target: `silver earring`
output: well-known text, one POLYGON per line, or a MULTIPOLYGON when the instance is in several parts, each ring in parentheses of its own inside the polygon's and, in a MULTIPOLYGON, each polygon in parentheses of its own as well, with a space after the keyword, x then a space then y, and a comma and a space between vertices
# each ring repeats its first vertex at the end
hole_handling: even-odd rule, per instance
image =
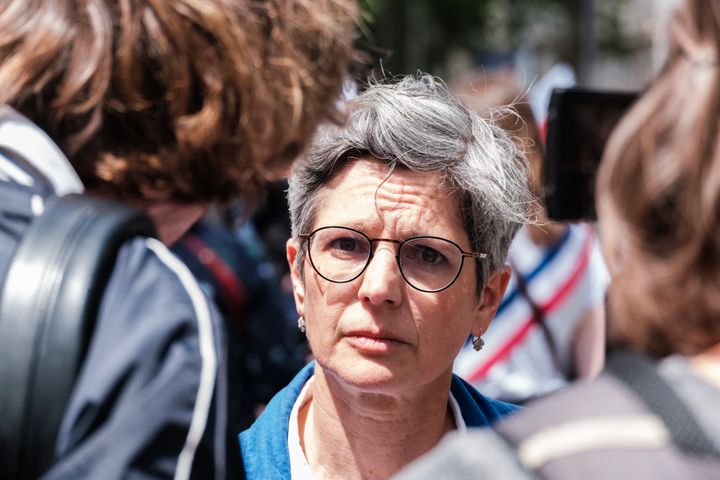
POLYGON ((480 351, 483 347, 485 343, 481 336, 473 336, 472 341, 473 347, 475 351, 480 351))
POLYGON ((306 332, 305 321, 303 316, 299 316, 297 323, 298 329, 303 333, 305 333, 306 332))

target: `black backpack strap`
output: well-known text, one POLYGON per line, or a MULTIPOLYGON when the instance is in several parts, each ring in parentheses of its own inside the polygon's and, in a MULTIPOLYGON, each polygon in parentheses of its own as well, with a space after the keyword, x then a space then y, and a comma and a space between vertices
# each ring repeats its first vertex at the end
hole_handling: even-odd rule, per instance
POLYGON ((702 429, 683 401, 677 395, 656 370, 655 366, 650 359, 638 353, 626 351, 618 351, 610 354, 607 361, 606 370, 637 395, 646 405, 650 409, 660 417, 671 434, 674 444, 687 455, 716 457, 720 460, 720 453, 702 429))
POLYGON ((10 265, 0 296, 0 407, 0 478, 36 478, 52 463, 58 432, 68 400, 88 346, 103 292, 113 270, 118 251, 125 240, 139 235, 153 236, 155 231, 152 221, 139 211, 115 203, 84 195, 70 195, 56 199, 47 205, 45 213, 33 221, 22 238, 10 265))

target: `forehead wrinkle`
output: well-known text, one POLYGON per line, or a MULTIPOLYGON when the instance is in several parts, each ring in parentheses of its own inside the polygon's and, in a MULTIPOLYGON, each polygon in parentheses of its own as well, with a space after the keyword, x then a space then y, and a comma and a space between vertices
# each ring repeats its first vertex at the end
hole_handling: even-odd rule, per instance
MULTIPOLYGON (((437 230, 433 228, 443 223, 436 220, 441 217, 448 218, 450 228, 453 221, 457 222, 457 226, 462 226, 462 216, 458 207, 450 211, 438 211, 438 196, 428 196, 432 192, 436 192, 441 196, 445 196, 457 206, 456 196, 451 194, 443 184, 437 173, 420 173, 399 181, 393 175, 377 187, 375 194, 375 209, 378 216, 383 222, 392 221, 391 226, 395 229, 408 219, 408 215, 396 214, 411 206, 418 207, 410 212, 412 223, 422 224, 420 231, 413 224, 413 229, 405 232, 407 237, 426 235, 448 236, 449 232, 445 230, 437 230), (428 192, 428 184, 433 188, 428 192)), ((410 170, 399 170, 408 172, 410 170)))
POLYGON ((399 166, 387 177, 387 164, 371 159, 362 159, 344 166, 328 183, 322 186, 319 194, 314 229, 331 224, 353 228, 369 235, 368 229, 388 231, 402 231, 402 236, 408 238, 413 236, 432 235, 451 239, 457 243, 464 243, 461 237, 462 233, 452 234, 448 229, 455 230, 454 223, 464 232, 459 202, 451 200, 457 195, 452 195, 442 181, 441 174, 426 172, 415 172, 399 166), (352 198, 353 194, 360 200, 355 205, 351 199, 339 209, 328 204, 330 195, 334 197, 334 202, 346 195, 352 198), (438 200, 443 197, 448 197, 455 206, 450 213, 447 209, 439 210, 438 200), (325 218, 320 226, 318 220, 321 216, 325 218), (442 230, 439 225, 447 225, 442 230))
MULTIPOLYGON (((428 211, 428 203, 425 197, 426 192, 422 192, 422 188, 404 183, 392 183, 392 179, 388 179, 388 181, 377 188, 374 197, 375 209, 378 216, 384 224, 386 218, 390 218, 395 219, 393 227, 397 227, 397 223, 403 219, 403 215, 393 215, 393 214, 413 206, 417 206, 421 212, 421 219, 428 211)), ((414 236, 417 232, 412 233, 414 236)))

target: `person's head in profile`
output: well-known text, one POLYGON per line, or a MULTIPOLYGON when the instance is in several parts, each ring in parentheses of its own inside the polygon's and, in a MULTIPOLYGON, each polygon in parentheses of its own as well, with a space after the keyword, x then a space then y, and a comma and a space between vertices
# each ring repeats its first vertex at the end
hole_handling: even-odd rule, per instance
POLYGON ((530 197, 527 186, 527 164, 509 137, 499 127, 464 108, 433 76, 408 77, 396 82, 373 83, 350 103, 347 124, 322 128, 304 156, 294 166, 288 193, 293 236, 286 245, 300 327, 306 334, 316 362, 308 367, 274 400, 252 428, 240 435, 247 471, 260 477, 269 468, 285 469, 294 476, 310 472, 316 475, 385 478, 435 445, 446 432, 468 426, 485 426, 514 407, 486 398, 452 373, 453 359, 471 334, 478 349, 500 301, 510 276, 504 261, 511 241, 520 225, 526 221, 530 197))
POLYGON ((146 209, 158 224, 161 239, 170 243, 199 216, 209 203, 240 199, 251 205, 263 189, 267 178, 286 171, 320 121, 333 115, 353 50, 356 4, 351 0, 293 1, 280 0, 258 1, 238 0, 106 1, 6 0, 0 8, 0 105, 10 106, 42 129, 68 158, 86 190, 146 209))
POLYGON ((609 295, 610 341, 660 358, 673 354, 696 355, 720 344, 720 238, 720 53, 720 3, 685 0, 669 24, 670 52, 664 68, 610 137, 598 175, 596 201, 604 251, 612 277, 609 295))

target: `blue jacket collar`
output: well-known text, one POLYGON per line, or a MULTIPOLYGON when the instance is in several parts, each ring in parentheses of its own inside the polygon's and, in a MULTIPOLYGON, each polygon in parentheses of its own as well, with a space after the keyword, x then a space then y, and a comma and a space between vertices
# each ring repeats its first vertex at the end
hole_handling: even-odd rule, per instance
MULTIPOLYGON (((247 480, 270 478, 290 479, 290 467, 287 441, 290 415, 293 407, 303 387, 314 372, 315 362, 311 362, 303 368, 289 384, 274 396, 264 411, 251 427, 239 435, 240 444, 247 480)), ((463 418, 468 428, 475 427, 486 427, 501 417, 517 410, 516 406, 484 397, 476 389, 456 375, 452 376, 451 391, 458 404, 463 418)))
POLYGON ((470 384, 458 376, 453 374, 451 385, 451 391, 453 395, 458 403, 462 416, 468 428, 477 427, 487 427, 505 415, 513 413, 519 409, 516 405, 511 404, 492 399, 484 396, 470 384))
POLYGON ((304 367, 289 384, 274 396, 268 404, 263 412, 248 430, 243 431, 239 436, 242 456, 247 479, 262 479, 267 478, 290 479, 290 469, 288 447, 287 441, 290 415, 293 407, 304 385, 313 374, 315 364, 314 360, 304 367))

